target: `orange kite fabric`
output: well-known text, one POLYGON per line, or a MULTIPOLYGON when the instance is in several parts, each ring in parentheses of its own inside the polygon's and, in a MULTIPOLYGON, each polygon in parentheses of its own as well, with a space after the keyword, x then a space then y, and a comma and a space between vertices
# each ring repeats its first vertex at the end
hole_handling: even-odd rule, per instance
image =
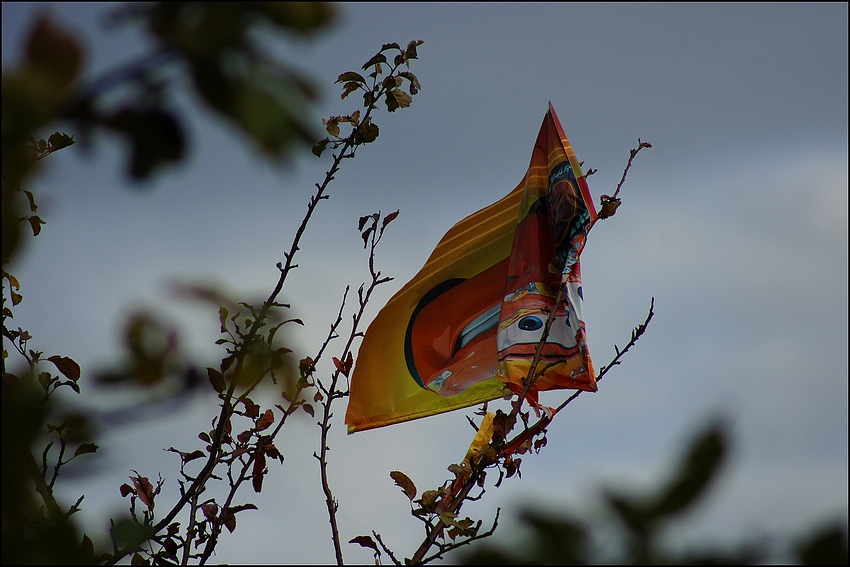
POLYGON ((374 428, 466 407, 504 396, 505 386, 518 393, 528 371, 559 286, 563 286, 563 301, 558 307, 537 369, 547 369, 534 385, 532 400, 538 391, 554 389, 596 390, 595 374, 586 343, 579 256, 597 216, 584 175, 550 103, 532 152, 530 167, 519 185, 502 199, 460 221, 443 237, 422 269, 382 309, 367 330, 353 372, 346 421, 349 433, 374 428))

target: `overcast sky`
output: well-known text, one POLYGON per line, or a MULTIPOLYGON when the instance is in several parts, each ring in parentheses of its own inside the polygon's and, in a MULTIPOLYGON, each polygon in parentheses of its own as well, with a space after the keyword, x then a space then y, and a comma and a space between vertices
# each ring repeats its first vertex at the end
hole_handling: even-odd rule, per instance
MULTIPOLYGON (((597 366, 605 365, 643 319, 654 296, 656 314, 646 335, 594 393, 582 396, 551 425, 547 448, 523 459, 522 472, 462 511, 489 524, 497 506, 503 506, 503 541, 519 504, 580 511, 609 485, 655 486, 684 441, 713 415, 732 423, 733 453, 722 478, 687 527, 692 541, 735 540, 746 534, 797 532, 822 520, 848 517, 848 12, 846 3, 820 4, 394 4, 340 4, 337 24, 310 42, 269 46, 294 59, 324 92, 315 118, 353 111, 332 83, 341 72, 357 68, 385 43, 424 40, 412 69, 423 85, 409 110, 377 114, 381 137, 348 162, 310 225, 285 297, 307 325, 293 340, 300 356, 314 353, 335 315, 346 283, 355 287, 369 275, 356 224, 360 215, 401 209, 378 252, 378 269, 395 279, 378 290, 369 318, 420 268, 440 238, 456 221, 504 196, 521 180, 550 100, 580 161, 599 171, 588 180, 593 197, 612 192, 639 137, 654 147, 640 154, 629 174, 617 216, 594 227, 582 257, 588 344, 597 366)), ((268 296, 311 192, 329 163, 306 153, 285 171, 255 155, 237 132, 198 108, 184 107, 192 132, 189 160, 143 187, 132 186, 123 174, 123 148, 105 138, 84 156, 78 145, 57 153, 34 184, 47 225, 12 271, 20 279, 25 300, 15 311, 15 322, 32 332, 40 350, 72 356, 88 373, 116 361, 122 320, 139 306, 179 324, 191 352, 212 361, 219 326, 215 309, 173 298, 168 286, 177 280, 216 283, 248 299, 268 296)), ((331 437, 331 473, 344 540, 376 530, 400 557, 412 555, 423 533, 388 472, 402 469, 423 492, 447 479, 446 465, 461 460, 473 435, 463 411, 346 436, 340 405, 331 437)), ((262 495, 243 494, 261 508, 239 514, 237 532, 224 537, 215 560, 222 562, 328 563, 334 559, 316 463, 318 427, 308 418, 285 426, 279 444, 286 464, 271 464, 262 495)), ((92 532, 106 533, 106 516, 127 508, 117 489, 135 469, 176 489, 177 458, 162 448, 195 449, 215 412, 215 399, 207 397, 157 416, 154 424, 113 427, 101 433, 97 476, 67 482, 67 504, 85 492, 82 516, 92 532)), ((34 12, 47 9, 85 39, 92 76, 145 50, 145 38, 132 31, 108 31, 100 24, 110 4, 2 4, 3 69, 17 60, 34 12)), ((345 549, 347 562, 371 562, 371 552, 352 545, 345 549)), ((554 406, 565 397, 559 393, 542 399, 554 406)))

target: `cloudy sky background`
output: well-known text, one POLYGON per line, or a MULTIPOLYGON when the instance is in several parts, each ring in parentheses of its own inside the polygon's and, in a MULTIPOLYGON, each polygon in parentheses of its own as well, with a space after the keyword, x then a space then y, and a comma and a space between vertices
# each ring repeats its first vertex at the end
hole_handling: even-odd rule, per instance
MULTIPOLYGON (((369 318, 420 268, 442 235, 461 218, 501 198, 522 179, 548 100, 552 102, 579 158, 599 172, 588 180, 594 197, 613 191, 638 137, 654 145, 633 164, 617 216, 596 226, 582 257, 588 342, 597 365, 606 364, 645 316, 653 296, 656 314, 645 337, 593 395, 581 396, 550 428, 548 448, 523 460, 522 479, 511 479, 463 511, 489 525, 497 506, 505 508, 498 538, 506 541, 513 511, 523 504, 574 511, 586 510, 604 486, 655 487, 690 434, 715 415, 727 418, 733 429, 733 455, 707 501, 684 526, 683 541, 735 540, 754 533, 792 533, 848 513, 848 139, 847 4, 384 4, 341 4, 337 24, 310 42, 269 45, 300 66, 324 92, 315 119, 354 110, 332 84, 340 72, 358 68, 386 42, 424 40, 412 69, 424 86, 409 110, 376 116, 382 136, 345 165, 307 232, 296 270, 283 293, 307 326, 292 338, 300 356, 314 353, 336 313, 345 285, 357 286, 369 276, 356 221, 364 213, 400 211, 378 253, 379 270, 395 279, 377 290, 369 318)), ((212 362, 218 325, 215 309, 174 298, 168 287, 177 280, 216 284, 250 300, 268 295, 313 187, 329 163, 306 153, 284 170, 255 155, 239 134, 200 108, 182 105, 192 130, 190 158, 143 188, 130 185, 123 173, 123 148, 104 138, 85 156, 77 145, 54 155, 34 186, 47 224, 12 271, 21 280, 24 299, 14 319, 35 336, 34 348, 74 357, 88 373, 116 361, 122 322, 134 308, 149 309, 179 326, 191 353, 212 362)), ((461 411, 346 437, 341 404, 331 433, 331 473, 344 540, 376 530, 400 557, 412 555, 423 533, 387 472, 402 469, 423 492, 447 479, 446 465, 461 460, 473 435, 461 411)), ((224 536, 215 559, 221 562, 327 563, 334 560, 316 461, 319 427, 305 418, 285 426, 278 444, 287 460, 272 466, 261 496, 243 494, 261 508, 239 514, 236 534, 224 536)), ((106 532, 106 516, 127 509, 117 489, 134 469, 153 478, 161 471, 170 495, 176 488, 177 459, 162 448, 196 449, 215 412, 215 398, 208 396, 156 415, 154 422, 108 427, 101 433, 96 475, 67 481, 67 503, 86 493, 82 514, 91 534, 106 532)), ((45 10, 85 37, 91 77, 145 50, 145 37, 133 30, 107 31, 101 24, 108 4, 3 4, 3 68, 17 60, 34 13, 45 10)), ((352 545, 345 550, 348 562, 371 562, 371 552, 352 545)), ((555 406, 564 396, 558 393, 543 400, 555 406)))

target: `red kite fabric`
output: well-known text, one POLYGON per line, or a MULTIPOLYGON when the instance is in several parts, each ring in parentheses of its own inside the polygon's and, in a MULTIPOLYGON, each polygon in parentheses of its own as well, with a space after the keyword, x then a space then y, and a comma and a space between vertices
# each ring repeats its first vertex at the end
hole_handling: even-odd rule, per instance
POLYGON ((534 145, 529 169, 517 187, 502 199, 460 221, 443 237, 421 271, 385 305, 367 330, 353 372, 346 422, 350 433, 467 407, 503 396, 506 386, 518 393, 528 370, 559 286, 563 286, 564 301, 558 307, 537 369, 547 368, 534 385, 534 392, 562 388, 596 391, 595 373, 586 343, 579 258, 588 232, 598 217, 580 166, 551 104, 534 145))

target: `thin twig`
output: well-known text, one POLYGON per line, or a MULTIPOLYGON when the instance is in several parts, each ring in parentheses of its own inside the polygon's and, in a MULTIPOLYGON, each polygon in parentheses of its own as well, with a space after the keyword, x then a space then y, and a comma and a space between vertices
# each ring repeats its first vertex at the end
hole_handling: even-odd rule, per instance
POLYGON ((634 159, 641 149, 653 147, 650 142, 642 142, 639 137, 638 142, 638 147, 630 150, 630 156, 626 166, 624 169, 620 182, 619 182, 612 198, 617 198, 618 194, 626 179, 627 174, 631 166, 634 159))

